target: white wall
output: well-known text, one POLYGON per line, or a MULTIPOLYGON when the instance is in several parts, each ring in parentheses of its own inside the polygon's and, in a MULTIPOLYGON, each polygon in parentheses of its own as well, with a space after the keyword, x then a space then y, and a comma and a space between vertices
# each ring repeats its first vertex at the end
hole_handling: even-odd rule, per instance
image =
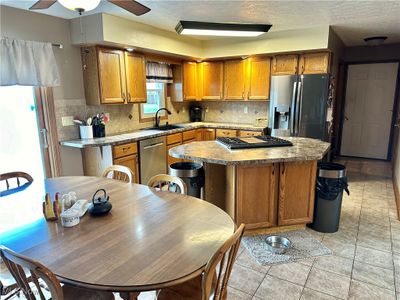
MULTIPOLYGON (((70 36, 69 21, 62 19, 46 15, 17 9, 4 6, 0 6, 1 22, 1 35, 18 39, 39 41, 46 42, 60 43, 64 45, 63 49, 55 49, 55 56, 59 68, 61 80, 61 85, 54 88, 54 97, 56 110, 59 106, 58 103, 69 101, 82 101, 84 97, 83 83, 81 67, 80 52, 79 48, 72 46, 70 36)), ((61 147, 61 154, 63 173, 65 175, 78 175, 83 174, 83 170, 80 150, 71 148, 61 147)), ((57 124, 61 121, 57 119, 57 124)))

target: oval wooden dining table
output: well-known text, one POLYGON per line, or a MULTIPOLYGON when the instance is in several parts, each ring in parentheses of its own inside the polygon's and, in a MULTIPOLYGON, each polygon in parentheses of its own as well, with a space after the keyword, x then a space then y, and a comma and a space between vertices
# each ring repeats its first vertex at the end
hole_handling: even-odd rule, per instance
POLYGON ((83 287, 118 292, 133 292, 153 290, 181 283, 201 274, 205 266, 212 255, 234 231, 234 224, 231 218, 221 209, 205 201, 193 197, 175 193, 157 191, 144 185, 126 183, 111 179, 80 176, 82 177, 61 177, 45 180, 45 189, 53 199, 56 192, 65 193, 74 190, 79 198, 90 200, 97 189, 104 188, 109 196, 113 207, 110 213, 101 217, 94 217, 88 214, 81 218, 80 224, 71 228, 64 228, 57 222, 39 221, 25 242, 30 246, 21 253, 42 263, 51 269, 62 282, 83 287))

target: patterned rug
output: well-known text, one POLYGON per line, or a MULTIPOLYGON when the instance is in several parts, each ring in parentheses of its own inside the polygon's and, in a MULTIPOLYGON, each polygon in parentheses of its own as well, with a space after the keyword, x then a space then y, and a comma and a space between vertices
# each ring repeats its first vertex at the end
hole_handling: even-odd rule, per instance
POLYGON ((311 258, 313 257, 331 255, 332 251, 317 240, 304 230, 298 230, 294 231, 291 231, 274 234, 288 238, 292 243, 292 247, 287 250, 285 254, 274 254, 269 251, 264 240, 270 235, 264 235, 246 236, 242 238, 242 242, 253 258, 261 265, 268 265, 292 262, 303 259, 311 258))

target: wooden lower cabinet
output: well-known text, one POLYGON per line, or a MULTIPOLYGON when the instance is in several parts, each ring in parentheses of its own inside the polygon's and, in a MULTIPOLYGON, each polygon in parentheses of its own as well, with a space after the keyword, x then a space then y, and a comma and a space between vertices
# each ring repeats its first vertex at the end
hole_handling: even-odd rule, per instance
POLYGON ((260 136, 263 134, 259 131, 245 131, 242 130, 238 131, 238 136, 241 137, 247 137, 256 136, 260 136))
POLYGON ((279 171, 276 164, 271 164, 269 165, 260 165, 238 166, 236 172, 236 220, 237 224, 245 223, 247 229, 262 227, 272 227, 277 225, 277 213, 276 213, 278 194, 278 181, 279 171))
POLYGON ((303 224, 312 222, 313 216, 314 204, 315 186, 317 167, 317 161, 293 163, 280 163, 279 186, 279 194, 278 225, 284 225, 303 224))
POLYGON ((172 163, 181 162, 182 162, 182 159, 173 157, 168 154, 170 149, 180 145, 183 143, 181 142, 178 143, 169 145, 167 145, 167 170, 168 172, 169 167, 172 163))
POLYGON ((167 172, 169 169, 169 165, 176 162, 182 162, 182 159, 173 157, 169 155, 169 150, 174 147, 178 146, 182 144, 182 133, 180 132, 181 133, 169 134, 167 137, 167 156, 167 172))
POLYGON ((118 158, 114 158, 113 160, 113 164, 116 165, 120 165, 125 166, 131 169, 134 175, 134 181, 135 183, 139 183, 139 175, 138 160, 138 156, 137 154, 134 154, 130 155, 118 158))
POLYGON ((203 130, 203 135, 202 140, 205 141, 215 140, 216 138, 216 134, 215 129, 205 128, 203 130))
POLYGON ((216 129, 216 137, 236 137, 237 135, 237 130, 227 129, 216 129))

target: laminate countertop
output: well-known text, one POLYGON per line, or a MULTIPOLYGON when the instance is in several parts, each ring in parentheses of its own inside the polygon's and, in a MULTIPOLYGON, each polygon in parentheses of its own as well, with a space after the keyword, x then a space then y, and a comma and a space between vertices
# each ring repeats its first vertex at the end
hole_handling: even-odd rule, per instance
POLYGON ((201 162, 225 165, 254 164, 260 164, 282 162, 307 161, 322 159, 328 151, 330 147, 330 143, 324 142, 320 140, 308 138, 292 137, 284 137, 284 139, 291 141, 294 146, 250 149, 238 150, 230 150, 219 143, 215 141, 204 141, 194 142, 178 146, 170 149, 168 154, 174 157, 201 162))
POLYGON ((265 127, 259 127, 248 124, 219 123, 203 122, 192 122, 193 123, 170 124, 172 125, 176 125, 181 127, 176 129, 166 130, 142 129, 126 133, 119 134, 103 137, 105 138, 80 139, 60 141, 60 145, 77 148, 82 148, 103 146, 124 144, 125 143, 134 142, 150 138, 168 135, 169 134, 186 131, 191 129, 208 128, 234 129, 238 130, 261 131, 265 127))

